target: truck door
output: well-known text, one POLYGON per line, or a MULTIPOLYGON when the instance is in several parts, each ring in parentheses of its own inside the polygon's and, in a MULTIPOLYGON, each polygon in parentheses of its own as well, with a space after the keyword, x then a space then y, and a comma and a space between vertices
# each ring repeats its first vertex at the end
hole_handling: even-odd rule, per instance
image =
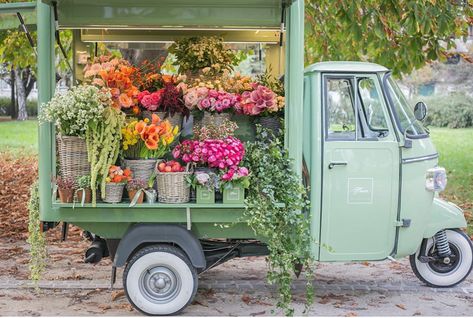
POLYGON ((395 238, 395 222, 397 213, 399 176, 399 146, 377 74, 359 74, 355 75, 323 74, 323 97, 324 134, 322 172, 322 203, 320 249, 320 261, 375 260, 386 258, 393 250, 395 238))

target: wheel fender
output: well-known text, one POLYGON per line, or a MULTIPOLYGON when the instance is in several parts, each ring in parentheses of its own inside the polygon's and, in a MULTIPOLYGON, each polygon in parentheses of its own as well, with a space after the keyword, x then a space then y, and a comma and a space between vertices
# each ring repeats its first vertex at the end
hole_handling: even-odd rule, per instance
POLYGON ((463 213, 463 210, 454 204, 443 200, 438 198, 434 198, 432 206, 432 210, 430 220, 424 232, 423 238, 429 238, 435 235, 439 231, 445 229, 450 229, 463 228, 468 226, 463 213))
POLYGON ((189 258, 193 266, 198 269, 204 269, 206 266, 206 260, 199 240, 189 231, 182 226, 170 224, 137 224, 130 227, 120 241, 114 259, 114 266, 119 267, 124 266, 132 252, 139 246, 146 243, 173 243, 183 250, 184 252, 189 258))

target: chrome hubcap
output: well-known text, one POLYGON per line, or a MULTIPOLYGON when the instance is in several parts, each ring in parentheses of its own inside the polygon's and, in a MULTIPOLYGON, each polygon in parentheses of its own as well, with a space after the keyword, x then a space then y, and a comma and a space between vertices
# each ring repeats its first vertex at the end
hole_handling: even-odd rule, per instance
POLYGON ((161 304, 170 302, 176 297, 180 290, 181 286, 181 281, 179 275, 167 267, 161 266, 156 266, 147 269, 140 277, 140 288, 144 296, 150 301, 161 304))

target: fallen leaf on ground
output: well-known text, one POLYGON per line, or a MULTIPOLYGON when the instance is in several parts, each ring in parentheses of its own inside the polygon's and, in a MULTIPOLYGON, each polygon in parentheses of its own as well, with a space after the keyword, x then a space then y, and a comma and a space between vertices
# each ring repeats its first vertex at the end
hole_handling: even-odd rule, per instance
POLYGON ((405 305, 401 304, 396 304, 396 308, 397 307, 403 310, 407 310, 406 309, 405 305))
POLYGON ((206 305, 201 302, 197 300, 194 300, 192 303, 192 305, 199 305, 204 307, 208 307, 208 305, 206 305))
POLYGON ((248 305, 249 305, 251 301, 251 297, 249 295, 245 294, 241 297, 241 299, 242 301, 248 305))
POLYGON ((343 316, 348 317, 354 317, 358 316, 358 314, 354 312, 349 312, 343 316))
POLYGON ((117 291, 113 291, 111 295, 111 300, 114 301, 121 297, 122 297, 126 294, 125 293, 123 290, 119 290, 117 291))
POLYGON ((267 312, 265 311, 260 311, 262 312, 250 313, 250 316, 254 317, 255 316, 263 315, 267 312))
POLYGON ((100 309, 103 311, 105 311, 111 309, 111 306, 108 304, 99 304, 98 307, 100 309))
POLYGON ((415 316, 419 316, 423 314, 419 311, 417 311, 412 315, 415 316))

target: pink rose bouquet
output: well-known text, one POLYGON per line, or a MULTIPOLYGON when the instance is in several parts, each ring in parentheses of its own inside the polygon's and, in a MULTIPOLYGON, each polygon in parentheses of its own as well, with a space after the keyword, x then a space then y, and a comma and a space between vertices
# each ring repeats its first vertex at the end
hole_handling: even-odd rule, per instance
POLYGON ((211 89, 207 92, 207 96, 198 103, 197 107, 201 110, 220 113, 226 110, 234 108, 239 99, 238 95, 237 95, 223 91, 219 91, 211 89))
POLYGON ((241 167, 233 166, 235 167, 231 167, 220 176, 221 184, 222 182, 222 188, 230 188, 234 186, 239 185, 243 187, 244 188, 248 188, 249 186, 249 170, 245 167, 241 167))
POLYGON ((235 105, 235 108, 238 112, 246 115, 255 116, 262 114, 264 112, 277 112, 280 108, 280 103, 278 103, 278 96, 269 88, 260 84, 256 83, 252 83, 253 90, 243 92, 241 96, 241 100, 235 105))
POLYGON ((139 93, 137 98, 140 104, 146 109, 150 111, 155 111, 160 107, 163 97, 164 89, 161 89, 157 91, 152 93, 151 93, 147 90, 143 91, 139 93))

